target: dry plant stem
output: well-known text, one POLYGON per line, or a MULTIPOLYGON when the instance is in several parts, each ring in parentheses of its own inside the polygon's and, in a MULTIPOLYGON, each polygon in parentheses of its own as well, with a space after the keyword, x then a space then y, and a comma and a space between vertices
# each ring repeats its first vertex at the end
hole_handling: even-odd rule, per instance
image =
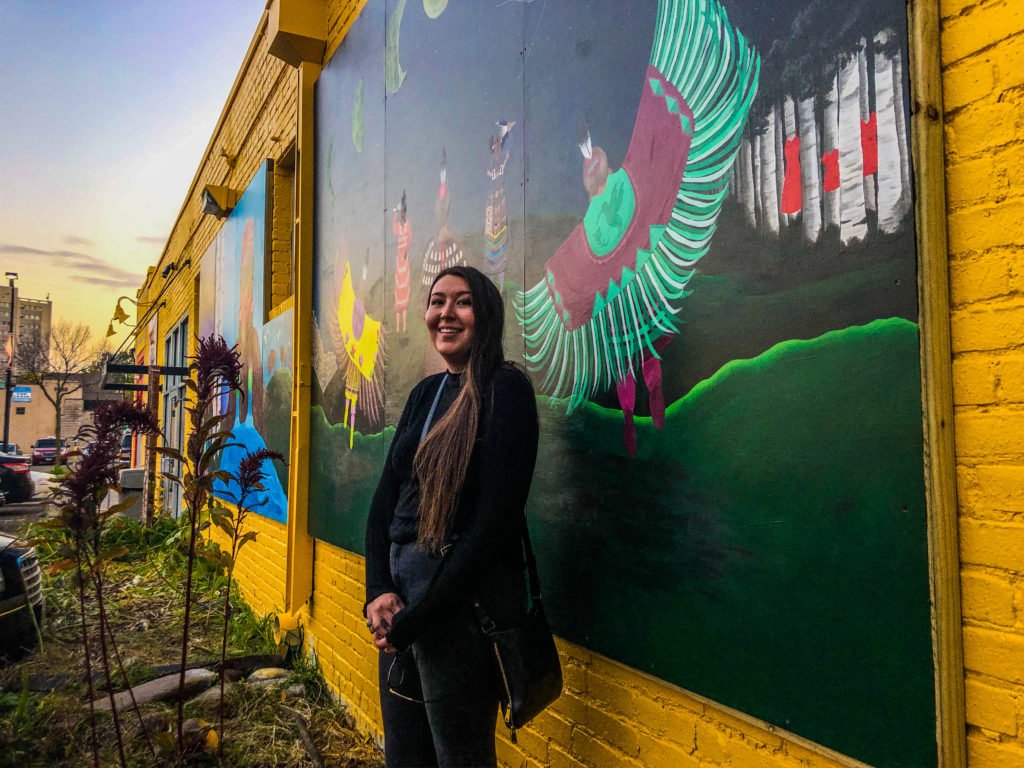
POLYGON ((102 587, 102 579, 98 563, 91 568, 100 619, 100 635, 101 657, 103 668, 107 683, 107 687, 119 756, 122 768, 127 768, 127 764, 122 736, 120 720, 113 688, 113 679, 111 674, 106 637, 108 629, 102 587))
POLYGON ((221 645, 219 711, 219 729, 218 758, 223 761, 224 729, 224 704, 225 668, 227 641, 231 610, 231 589, 234 566, 237 557, 239 546, 239 536, 244 515, 244 508, 240 505, 237 514, 232 540, 230 565, 227 574, 227 583, 221 645))
MULTIPOLYGON (((226 650, 231 608, 231 587, 233 571, 233 567, 229 567, 227 577, 227 589, 225 603, 221 645, 220 678, 219 682, 220 688, 218 710, 219 727, 218 754, 219 759, 223 761, 224 731, 224 703, 226 650)), ((232 543, 232 564, 236 555, 237 535, 232 543)))
POLYGON ((227 570, 227 595, 224 599, 224 629, 220 639, 220 699, 217 706, 217 717, 220 737, 217 743, 217 757, 223 760, 224 756, 224 660, 227 656, 227 624, 231 619, 231 571, 227 570))
POLYGON ((184 691, 190 629, 193 573, 196 551, 197 527, 197 516, 194 497, 188 509, 190 529, 185 589, 181 661, 181 669, 179 679, 179 693, 177 705, 177 736, 179 753, 184 756, 184 696, 180 694, 184 691))
POLYGON ((155 764, 159 764, 159 759, 157 755, 156 750, 135 697, 133 687, 130 683, 121 658, 116 642, 114 633, 109 626, 106 626, 106 630, 117 667, 124 681, 142 732, 155 764))
POLYGON ((296 726, 299 733, 300 739, 310 759, 316 768, 325 768, 325 764, 312 736, 303 717, 297 712, 293 712, 296 726))
POLYGON ((91 655, 86 618, 85 601, 85 584, 80 555, 81 550, 79 547, 76 563, 82 635, 85 663, 85 673, 90 712, 90 719, 93 759, 94 768, 100 768, 98 739, 96 722, 95 703, 95 693, 92 680, 91 655))

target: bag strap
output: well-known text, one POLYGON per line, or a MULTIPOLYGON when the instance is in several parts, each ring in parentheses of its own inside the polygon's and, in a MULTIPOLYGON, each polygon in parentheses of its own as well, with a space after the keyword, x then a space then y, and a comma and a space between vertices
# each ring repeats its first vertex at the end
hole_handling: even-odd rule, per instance
POLYGON ((446 371, 441 380, 421 432, 420 443, 424 440, 431 426, 439 401, 449 374, 446 371))
POLYGON ((525 511, 521 518, 522 533, 521 533, 527 568, 531 599, 535 603, 542 603, 542 597, 536 558, 533 550, 525 514, 525 511))
MULTIPOLYGON (((542 597, 536 558, 533 550, 525 515, 520 515, 521 525, 521 539, 525 555, 529 585, 531 602, 531 606, 542 606, 542 597)), ((483 633, 488 634, 496 629, 496 625, 484 608, 478 596, 473 597, 473 606, 483 633)))

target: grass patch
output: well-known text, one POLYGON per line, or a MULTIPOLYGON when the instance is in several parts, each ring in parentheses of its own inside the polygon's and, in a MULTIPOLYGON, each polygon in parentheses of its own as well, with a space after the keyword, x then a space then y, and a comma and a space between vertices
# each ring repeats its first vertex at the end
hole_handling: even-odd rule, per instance
MULTIPOLYGON (((71 571, 44 580, 47 616, 43 648, 0 670, 0 764, 31 768, 68 768, 93 765, 77 591, 71 571), (31 692, 44 681, 60 687, 50 693, 31 692)), ((180 658, 183 608, 184 552, 188 538, 176 521, 160 517, 149 530, 134 521, 119 519, 110 523, 106 534, 112 543, 129 547, 129 554, 111 564, 107 576, 106 609, 128 680, 134 685, 154 677, 161 666, 175 664, 180 658)), ((355 730, 344 708, 331 698, 314 662, 300 657, 291 660, 288 685, 302 684, 302 692, 284 699, 281 689, 237 683, 227 688, 224 765, 301 767, 314 765, 300 739, 298 722, 308 729, 327 766, 381 766, 383 762, 372 741, 355 730)), ((213 664, 219 657, 226 578, 213 564, 198 560, 189 659, 213 664)), ((227 656, 274 653, 267 618, 256 617, 233 589, 227 656)), ((154 761, 141 731, 139 716, 129 708, 121 713, 130 766, 154 766, 154 761)), ((174 703, 142 705, 140 713, 149 733, 174 730, 174 703)), ((109 716, 98 715, 101 765, 118 765, 113 724, 109 716)), ((187 703, 186 715, 214 725, 217 720, 216 704, 187 703)), ((196 751, 187 758, 186 765, 217 765, 216 752, 196 751)), ((44 543, 36 546, 45 569, 56 558, 44 543)), ((94 601, 87 600, 87 620, 94 629, 99 619, 94 601)), ((94 683, 98 694, 103 687, 94 662, 94 683)), ((114 688, 122 690, 126 682, 115 674, 114 688)))

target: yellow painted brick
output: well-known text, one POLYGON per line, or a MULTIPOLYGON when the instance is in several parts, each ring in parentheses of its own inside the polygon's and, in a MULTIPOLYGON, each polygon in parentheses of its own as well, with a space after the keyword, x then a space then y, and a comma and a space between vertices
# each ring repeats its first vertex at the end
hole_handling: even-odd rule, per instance
POLYGON ((586 722, 586 717, 588 705, 585 701, 571 691, 563 690, 562 694, 551 706, 552 709, 570 722, 582 724, 586 722))
POLYGON ((725 731, 708 722, 698 722, 695 731, 695 755, 700 759, 701 763, 708 762, 716 765, 725 766, 731 765, 733 752, 729 745, 734 737, 725 731))
POLYGON ((695 757, 699 758, 702 766, 706 763, 739 768, 767 768, 771 766, 789 766, 795 768, 809 764, 819 766, 833 766, 835 762, 817 755, 810 759, 810 755, 802 750, 800 755, 791 755, 785 750, 782 739, 777 741, 769 734, 741 720, 715 713, 715 722, 701 722, 697 724, 695 757), (739 729, 734 729, 723 723, 727 720, 737 725, 739 729))
POLYGON ((543 712, 530 724, 530 728, 552 740, 554 743, 562 745, 567 750, 571 744, 571 736, 574 725, 568 720, 549 708, 543 712))
POLYGON ((647 768, 683 768, 687 766, 695 766, 699 763, 694 753, 694 745, 685 748, 674 742, 641 734, 639 745, 639 761, 647 768))
POLYGON ((1008 463, 1016 463, 1016 459, 1024 457, 1024 411, 1018 409, 992 408, 990 409, 958 409, 955 416, 956 452, 959 460, 974 460, 990 462, 1003 458, 1009 459, 1008 463))
POLYGON ((1024 35, 1017 34, 1000 41, 984 53, 964 59, 949 67, 943 72, 943 103, 946 110, 958 108, 988 94, 1024 84, 1024 35))
POLYGON ((980 204, 992 199, 991 180, 996 177, 997 171, 994 154, 989 153, 966 161, 947 164, 946 170, 947 192, 947 205, 950 211, 973 204, 980 204))
POLYGON ((1003 92, 973 104, 967 109, 963 109, 949 116, 945 124, 946 151, 956 158, 970 158, 991 149, 1018 141, 1024 117, 1022 106, 1024 99, 1019 89, 1003 92))
POLYGON ((571 754, 586 764, 598 768, 617 768, 621 766, 638 765, 633 759, 582 728, 576 728, 573 733, 571 754))
POLYGON ((551 744, 549 748, 549 768, 587 768, 586 764, 578 760, 574 757, 566 750, 555 744, 551 744))
POLYGON ((731 746, 733 755, 731 765, 735 768, 796 768, 801 765, 797 760, 783 751, 771 749, 760 745, 756 745, 742 739, 732 741, 731 746))
POLYGON ((666 737, 693 748, 694 732, 699 715, 688 709, 662 699, 647 696, 637 698, 637 720, 643 730, 648 731, 657 737, 666 737))
POLYGON ((1024 30, 1024 5, 1017 0, 998 0, 977 7, 973 12, 949 19, 942 25, 941 40, 941 59, 943 66, 961 59, 996 43, 1015 33, 1024 30))
POLYGON ((987 202, 979 205, 958 209, 951 212, 948 219, 949 235, 949 249, 951 254, 957 256, 1003 246, 1019 246, 1024 240, 1024 198, 1014 197, 998 203, 987 202))
POLYGON ((1024 763, 1024 748, 1019 744, 993 742, 974 735, 970 735, 967 742, 968 763, 971 768, 1020 768, 1024 763))
POLYGON ((562 664, 563 678, 563 684, 566 689, 582 693, 587 692, 587 671, 585 667, 575 662, 565 663, 564 660, 562 664))
POLYGON ((518 747, 521 752, 527 756, 541 762, 547 762, 548 754, 548 745, 549 741, 547 737, 532 729, 525 729, 517 731, 518 747))
POLYGON ((1014 512, 1024 512, 1024 463, 1010 465, 982 465, 958 470, 958 493, 961 503, 972 517, 983 517, 985 512, 997 511, 1014 512))
POLYGON ((944 21, 955 17, 961 14, 969 12, 976 6, 980 4, 983 0, 940 0, 939 7, 940 18, 944 21))
POLYGON ((595 668, 587 669, 586 682, 586 692, 589 697, 599 702, 612 711, 625 715, 633 715, 636 711, 636 690, 622 683, 620 679, 615 679, 602 675, 595 668))
POLYGON ((1024 347, 1018 349, 960 353, 955 356, 953 362, 954 400, 956 405, 990 405, 994 404, 1015 405, 1024 403, 1024 347))
POLYGON ((1024 573, 1024 523, 1002 523, 982 520, 962 519, 960 526, 961 560, 965 563, 1024 573))
POLYGON ((496 749, 499 765, 508 766, 512 768, 525 768, 528 762, 528 757, 516 746, 511 744, 507 739, 500 738, 496 740, 496 749))
POLYGON ((999 402, 998 389, 1000 361, 1001 353, 981 352, 957 354, 953 360, 954 400, 956 405, 989 405, 999 402))
MULTIPOLYGON (((1014 245, 996 248, 989 248, 982 253, 963 258, 955 259, 949 264, 951 305, 959 309, 973 303, 1024 292, 1024 268, 1021 263, 1024 256, 1024 247, 1014 245)), ((1024 168, 1024 157, 1019 165, 1024 168)))
POLYGON ((1024 685, 1024 635, 1001 631, 968 626, 964 630, 964 650, 965 668, 998 680, 1024 685))
POLYGON ((1012 690, 990 686, 975 680, 967 680, 965 686, 967 723, 1016 737, 1018 731, 1016 711, 1021 697, 1012 690))
POLYGON ((758 748, 767 747, 769 751, 777 751, 782 750, 784 741, 774 730, 770 731, 751 723, 728 712, 714 712, 713 716, 717 726, 724 727, 732 732, 742 734, 744 739, 749 743, 751 747, 758 748))
POLYGON ((982 621, 1007 627, 1012 627, 1015 621, 1014 604, 1014 589, 1008 578, 980 572, 965 572, 962 576, 961 582, 963 614, 966 618, 982 621))
POLYGON ((592 733, 621 752, 632 757, 636 757, 639 751, 638 730, 636 721, 627 721, 620 717, 592 706, 587 712, 586 728, 592 733))

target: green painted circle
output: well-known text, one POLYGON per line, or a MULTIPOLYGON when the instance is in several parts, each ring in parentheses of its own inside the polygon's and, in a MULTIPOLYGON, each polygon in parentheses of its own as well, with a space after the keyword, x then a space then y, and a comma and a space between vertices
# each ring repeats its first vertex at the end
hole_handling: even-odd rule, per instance
POLYGON ((447 6, 448 0, 423 0, 423 6, 425 11, 429 18, 434 19, 438 18, 443 13, 447 6))
POLYGON ((598 257, 606 256, 620 243, 633 217, 635 206, 635 197, 632 185, 628 175, 622 168, 608 176, 604 191, 592 199, 584 218, 584 227, 591 250, 598 257))

